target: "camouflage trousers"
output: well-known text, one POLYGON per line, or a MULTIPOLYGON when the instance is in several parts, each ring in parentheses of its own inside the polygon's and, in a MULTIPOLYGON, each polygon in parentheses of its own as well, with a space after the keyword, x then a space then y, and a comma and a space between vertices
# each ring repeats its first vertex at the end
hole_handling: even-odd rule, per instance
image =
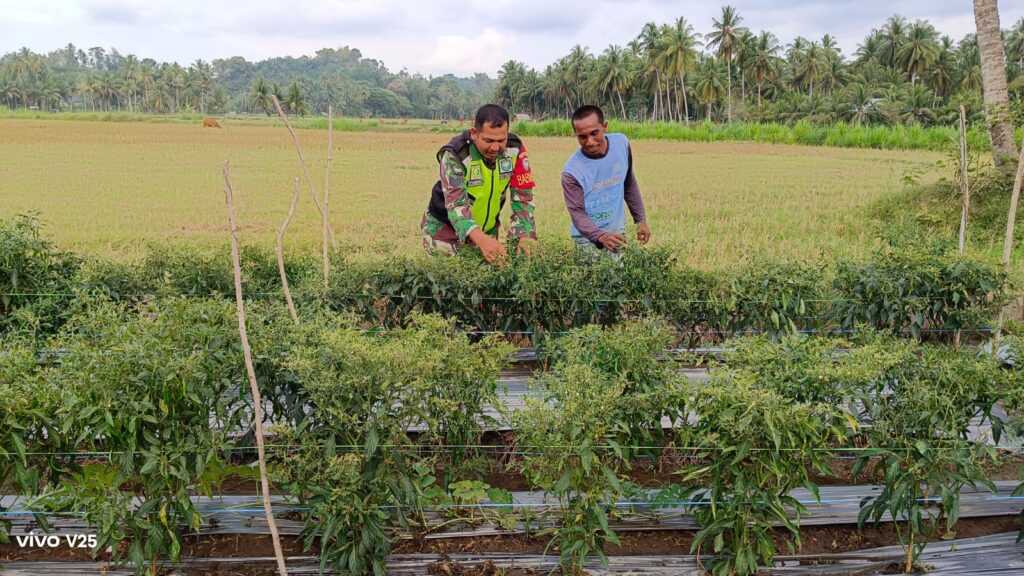
POLYGON ((453 227, 441 221, 425 210, 421 223, 421 232, 423 245, 429 256, 439 253, 446 254, 456 254, 463 245, 453 227))

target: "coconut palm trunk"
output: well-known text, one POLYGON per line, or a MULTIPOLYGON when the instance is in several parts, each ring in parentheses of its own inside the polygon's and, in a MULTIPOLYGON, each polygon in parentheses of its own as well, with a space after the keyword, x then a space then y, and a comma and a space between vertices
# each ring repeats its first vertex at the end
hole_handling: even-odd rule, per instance
POLYGON ((1010 121, 1009 104, 1005 66, 1005 59, 996 0, 974 0, 974 9, 981 60, 983 87, 983 94, 996 167, 1004 173, 1009 173, 1015 168, 1017 156, 1013 131, 1010 121))
POLYGON ((727 66, 727 101, 726 105, 727 111, 727 120, 731 125, 732 119, 732 109, 731 86, 731 58, 726 58, 727 66))
POLYGON ((685 77, 681 75, 680 81, 682 88, 683 99, 684 115, 686 125, 689 125, 689 119, 688 102, 685 85, 685 77))
POLYGON ((662 109, 661 102, 661 94, 660 71, 655 70, 656 74, 656 92, 654 102, 654 113, 652 116, 652 120, 659 120, 661 119, 659 115, 662 109))

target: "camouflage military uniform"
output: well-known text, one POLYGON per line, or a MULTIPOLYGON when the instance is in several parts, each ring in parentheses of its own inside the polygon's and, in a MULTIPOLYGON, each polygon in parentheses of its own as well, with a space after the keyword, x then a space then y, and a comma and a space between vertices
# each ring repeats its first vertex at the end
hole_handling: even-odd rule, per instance
MULTIPOLYGON (((475 228, 482 228, 472 214, 473 199, 466 191, 466 166, 454 147, 459 144, 464 145, 469 132, 464 132, 439 152, 439 181, 435 186, 434 194, 442 196, 444 213, 437 215, 436 202, 426 210, 421 221, 421 229, 423 244, 428 253, 455 253, 466 243, 469 233, 475 228), (446 216, 448 221, 442 220, 441 215, 446 216)), ((508 235, 513 238, 536 238, 534 214, 535 208, 533 189, 535 185, 527 153, 518 138, 511 137, 509 146, 499 154, 494 164, 509 163, 513 168, 507 191, 512 211, 508 235)), ((485 232, 497 240, 500 224, 496 219, 494 226, 485 232)), ((504 206, 507 190, 502 190, 500 202, 504 206)))

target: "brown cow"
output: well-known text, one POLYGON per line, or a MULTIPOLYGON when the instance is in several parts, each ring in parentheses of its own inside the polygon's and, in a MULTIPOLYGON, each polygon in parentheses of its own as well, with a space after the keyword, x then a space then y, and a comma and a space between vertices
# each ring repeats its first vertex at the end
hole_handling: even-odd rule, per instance
POLYGON ((218 122, 215 118, 203 118, 203 127, 207 127, 222 128, 218 122))

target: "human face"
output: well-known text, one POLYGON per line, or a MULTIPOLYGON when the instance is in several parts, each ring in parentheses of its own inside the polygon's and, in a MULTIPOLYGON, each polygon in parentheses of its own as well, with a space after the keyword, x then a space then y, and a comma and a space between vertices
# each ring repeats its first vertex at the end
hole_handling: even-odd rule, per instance
POLYGON ((595 156, 602 156, 607 153, 608 145, 605 135, 607 132, 607 123, 603 124, 599 122, 597 114, 591 114, 574 122, 574 130, 578 141, 581 147, 588 155, 595 156))
POLYGON ((508 123, 496 127, 485 122, 479 130, 474 126, 470 131, 471 139, 483 158, 489 163, 493 163, 497 157, 507 146, 508 134, 508 123))

